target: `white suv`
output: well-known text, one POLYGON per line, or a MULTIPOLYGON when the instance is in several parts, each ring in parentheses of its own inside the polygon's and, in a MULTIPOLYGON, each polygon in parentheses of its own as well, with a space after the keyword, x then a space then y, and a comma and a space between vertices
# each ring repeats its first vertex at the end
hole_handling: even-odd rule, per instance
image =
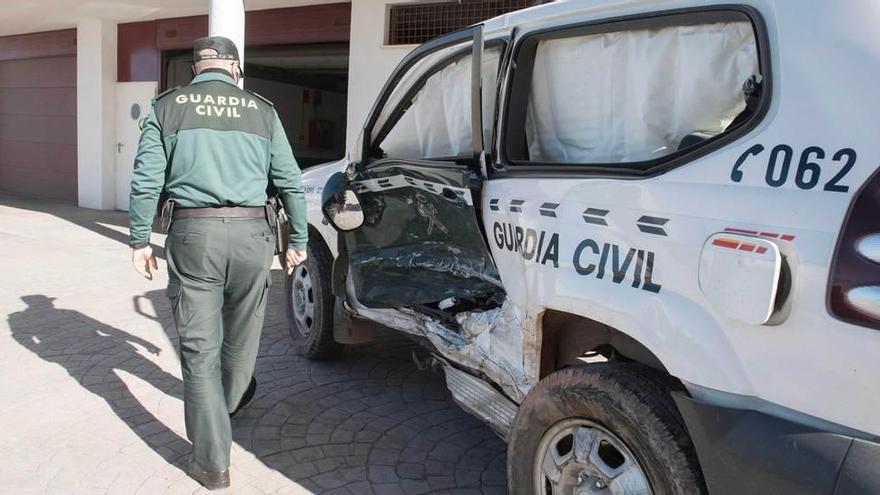
POLYGON ((406 57, 381 91, 350 159, 305 173, 311 226, 310 259, 289 281, 291 328, 302 354, 315 358, 332 355, 344 344, 369 340, 375 322, 413 335, 443 367, 454 398, 509 441, 509 486, 512 494, 689 493, 880 494, 880 141, 876 135, 880 104, 880 3, 870 0, 840 2, 751 0, 718 6, 702 0, 622 1, 562 1, 513 13, 427 43, 406 57))

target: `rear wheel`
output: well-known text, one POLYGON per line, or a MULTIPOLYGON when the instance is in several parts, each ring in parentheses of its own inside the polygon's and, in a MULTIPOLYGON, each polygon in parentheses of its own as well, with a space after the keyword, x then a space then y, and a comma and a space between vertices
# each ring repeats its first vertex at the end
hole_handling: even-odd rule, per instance
POLYGON ((337 355, 343 350, 344 346, 333 339, 333 316, 335 299, 330 290, 332 263, 332 257, 329 251, 317 237, 309 240, 307 260, 296 268, 291 276, 287 277, 286 290, 286 301, 289 329, 295 347, 298 353, 309 359, 317 360, 331 358, 337 355))
POLYGON ((539 495, 658 495, 703 494, 705 490, 695 451, 672 399, 666 381, 656 377, 657 371, 634 363, 606 363, 561 370, 545 378, 526 397, 519 410, 511 432, 508 456, 509 493, 533 493, 539 495))

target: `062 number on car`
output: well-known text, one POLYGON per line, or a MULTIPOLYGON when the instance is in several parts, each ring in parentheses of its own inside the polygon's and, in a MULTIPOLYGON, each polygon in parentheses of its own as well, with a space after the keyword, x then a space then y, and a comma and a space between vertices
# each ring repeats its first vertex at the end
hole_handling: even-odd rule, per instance
MULTIPOLYGON (((795 157, 795 152, 791 146, 784 144, 778 144, 770 150, 766 164, 765 181, 769 186, 776 188, 781 187, 793 178, 795 185, 802 190, 812 190, 820 184, 820 178, 823 174, 823 167, 833 176, 824 184, 822 190, 832 192, 849 192, 849 185, 839 184, 855 164, 857 153, 851 148, 843 148, 830 155, 830 159, 826 159, 827 154, 824 149, 818 146, 808 146, 801 151, 792 175, 792 168, 795 157), (835 166, 828 162, 835 162, 835 166)), ((735 162, 730 177, 733 182, 741 182, 744 174, 742 167, 750 157, 761 155, 765 150, 764 144, 756 144, 744 152, 735 162)))

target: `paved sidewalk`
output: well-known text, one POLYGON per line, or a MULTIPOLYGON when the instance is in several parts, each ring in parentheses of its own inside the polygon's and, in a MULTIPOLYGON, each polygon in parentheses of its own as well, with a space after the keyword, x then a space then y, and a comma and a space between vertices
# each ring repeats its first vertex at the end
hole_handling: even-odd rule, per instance
MULTIPOLYGON (((13 494, 208 494, 182 472, 188 450, 183 424, 182 388, 174 331, 164 290, 167 280, 162 260, 157 281, 142 280, 130 267, 125 213, 79 209, 67 204, 0 196, 0 452, 0 492, 13 494)), ((342 359, 317 364, 300 359, 291 351, 284 312, 282 272, 276 269, 256 373, 260 386, 253 404, 233 423, 232 488, 219 493, 339 494, 504 493, 505 445, 486 427, 451 403, 442 374, 417 371, 409 358, 414 346, 407 340, 391 333, 372 345, 349 348, 342 359)), ((160 249, 163 237, 155 234, 153 240, 160 249)))

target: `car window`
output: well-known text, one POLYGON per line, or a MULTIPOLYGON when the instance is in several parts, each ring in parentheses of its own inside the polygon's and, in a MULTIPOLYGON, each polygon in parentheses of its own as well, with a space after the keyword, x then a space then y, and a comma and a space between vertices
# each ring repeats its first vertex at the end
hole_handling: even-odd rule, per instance
POLYGON ((743 85, 752 76, 760 79, 758 53, 752 24, 745 20, 646 28, 541 39, 535 46, 524 121, 519 127, 520 150, 508 158, 540 164, 598 164, 613 166, 656 160, 705 141, 725 132, 747 110, 743 85))
MULTIPOLYGON (((407 95, 412 95, 409 100, 403 100, 403 110, 381 142, 380 147, 385 157, 405 159, 435 159, 461 157, 471 154, 473 150, 471 131, 471 74, 472 54, 464 55, 438 63, 418 88, 411 88, 407 95)), ((490 141, 495 100, 498 71, 502 48, 495 46, 485 49, 482 59, 482 102, 485 143, 490 141)))
POLYGON ((412 87, 418 84, 419 80, 424 78, 426 74, 444 60, 448 59, 457 53, 463 53, 470 48, 471 42, 456 44, 430 52, 413 63, 406 71, 391 91, 379 114, 373 127, 373 133, 370 137, 373 141, 391 117, 393 112, 400 104, 412 87))

